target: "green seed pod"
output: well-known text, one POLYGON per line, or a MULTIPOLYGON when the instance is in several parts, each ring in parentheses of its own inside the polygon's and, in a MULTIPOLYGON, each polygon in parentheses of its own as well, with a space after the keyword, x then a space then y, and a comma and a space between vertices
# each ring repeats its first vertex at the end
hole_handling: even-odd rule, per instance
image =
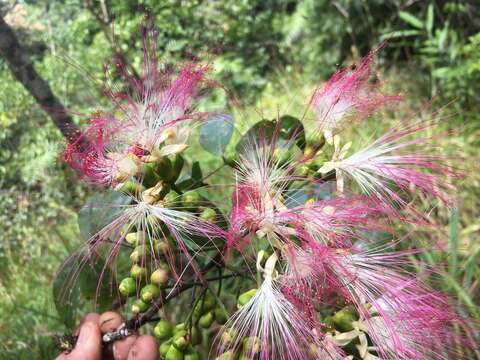
POLYGON ((159 285, 157 286, 163 287, 168 284, 169 278, 169 272, 162 268, 158 268, 160 269, 157 269, 152 273, 150 277, 150 281, 154 284, 159 285))
POLYGON ((141 170, 140 179, 145 187, 148 188, 155 186, 161 179, 159 175, 157 174, 156 169, 156 164, 154 163, 144 163, 141 170))
POLYGON ((163 199, 164 208, 165 207, 170 208, 174 208, 179 206, 181 201, 181 198, 179 194, 172 190, 168 193, 167 193, 163 199))
POLYGON ((145 258, 147 255, 147 248, 143 245, 139 245, 133 250, 130 256, 131 261, 135 263, 138 263, 142 261, 142 259, 145 260, 145 258))
POLYGON ((170 180, 171 183, 174 183, 178 178, 179 177, 184 165, 184 159, 180 154, 176 154, 172 162, 173 171, 173 175, 171 179, 170 180))
POLYGON ((159 348, 159 353, 162 358, 166 358, 165 357, 168 351, 171 346, 172 342, 171 339, 168 340, 162 343, 161 344, 159 348))
POLYGON ((165 320, 160 320, 156 325, 154 328, 154 335, 160 340, 165 340, 170 338, 173 334, 173 327, 171 323, 165 320))
POLYGON ((171 345, 167 352, 165 356, 165 360, 184 360, 184 356, 183 352, 178 349, 173 345, 171 345))
POLYGON ((356 316, 355 315, 351 309, 345 308, 344 308, 334 314, 332 318, 336 328, 344 332, 350 331, 354 329, 353 328, 352 322, 357 320, 356 316))
POLYGON ((228 350, 230 351, 225 352, 216 358, 216 360, 231 360, 235 359, 235 356, 232 350, 228 350))
POLYGON ((148 304, 144 302, 140 299, 136 299, 132 304, 131 307, 131 311, 135 314, 142 313, 148 310, 149 306, 148 304))
POLYGON ((187 208, 193 209, 197 207, 197 206, 200 201, 200 196, 197 191, 192 190, 191 191, 185 192, 182 196, 181 198, 183 206, 187 208))
POLYGON ((260 352, 261 344, 260 339, 257 337, 248 337, 243 340, 243 347, 245 354, 252 355, 252 354, 256 354, 260 352))
POLYGON ((141 290, 140 295, 141 298, 144 302, 149 303, 154 299, 156 299, 160 294, 160 290, 157 285, 151 284, 149 284, 144 286, 141 290))
POLYGON ((190 352, 185 353, 184 360, 200 360, 200 358, 198 354, 194 352, 192 352, 188 351, 190 352))
POLYGON ((217 323, 221 325, 225 324, 227 322, 228 318, 223 309, 219 307, 218 307, 214 309, 215 318, 217 323))
POLYGON ((131 269, 130 274, 132 278, 137 279, 141 279, 146 277, 147 271, 145 267, 142 267, 136 264, 134 264, 131 269))
POLYGON ((202 340, 202 333, 197 327, 193 327, 191 328, 190 337, 190 342, 192 346, 194 346, 200 344, 202 340))
POLYGON ((175 325, 173 330, 174 334, 176 334, 180 332, 188 330, 187 329, 185 323, 180 323, 176 325, 175 325))
POLYGON ((119 290, 120 294, 126 297, 134 295, 136 292, 136 280, 130 277, 127 277, 122 280, 119 285, 119 290))
POLYGON ((187 331, 185 329, 174 334, 172 341, 173 346, 180 350, 184 350, 189 344, 189 340, 187 331))
POLYGON ((214 313, 211 311, 201 316, 198 323, 201 328, 207 329, 211 326, 215 319, 214 313))
POLYGON ((214 222, 216 218, 217 215, 215 210, 211 208, 204 208, 200 216, 201 219, 210 222, 214 222))
POLYGON ((257 291, 257 290, 255 287, 254 289, 250 289, 249 291, 243 293, 238 297, 237 308, 241 308, 242 307, 250 301, 255 295, 257 291))

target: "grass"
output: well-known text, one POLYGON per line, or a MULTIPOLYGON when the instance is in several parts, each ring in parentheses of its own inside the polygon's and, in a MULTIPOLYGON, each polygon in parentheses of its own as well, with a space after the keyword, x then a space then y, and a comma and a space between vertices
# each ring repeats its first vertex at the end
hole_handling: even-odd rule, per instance
MULTIPOLYGON (((460 311, 480 321, 480 308, 478 302, 480 294, 480 244, 479 240, 480 220, 478 216, 480 193, 480 174, 475 170, 480 136, 480 125, 476 124, 458 124, 445 107, 438 113, 428 109, 422 112, 421 116, 426 118, 434 116, 439 119, 441 130, 454 128, 458 130, 456 134, 438 139, 438 147, 443 154, 455 159, 454 165, 461 164, 462 169, 467 176, 458 183, 457 207, 451 210, 440 204, 434 204, 430 215, 435 227, 427 231, 420 229, 406 238, 414 244, 434 244, 436 249, 445 249, 445 251, 428 251, 415 258, 417 270, 432 266, 438 274, 431 279, 435 286, 451 295, 460 311)), ((0 359, 35 359, 52 358, 54 353, 52 335, 64 330, 53 305, 51 286, 55 271, 67 254, 67 248, 78 242, 78 229, 73 214, 62 226, 52 224, 37 230, 25 256, 11 255, 7 260, 8 274, 0 274, 0 359)), ((237 137, 252 124, 263 118, 275 118, 279 114, 289 114, 301 117, 305 112, 307 121, 313 121, 312 112, 306 112, 305 101, 311 96, 312 85, 299 75, 287 76, 279 75, 277 82, 267 87, 252 109, 235 108, 234 112, 238 127, 237 137)), ((407 96, 404 103, 393 113, 389 113, 388 120, 380 125, 375 120, 367 121, 356 127, 354 137, 357 141, 357 146, 382 129, 409 116, 412 108, 421 108, 426 99, 414 93, 407 96)), ((407 86, 415 88, 411 79, 400 76, 401 71, 390 70, 384 77, 393 89, 404 92, 409 90, 407 86)), ((232 180, 225 177, 226 172, 221 171, 212 177, 212 181, 228 185, 232 180)), ((213 157, 206 157, 212 169, 219 164, 213 157)), ((420 198, 426 208, 431 208, 432 204, 420 198)), ((218 194, 218 188, 210 192, 218 194)), ((197 155, 193 150, 189 156, 197 155)))

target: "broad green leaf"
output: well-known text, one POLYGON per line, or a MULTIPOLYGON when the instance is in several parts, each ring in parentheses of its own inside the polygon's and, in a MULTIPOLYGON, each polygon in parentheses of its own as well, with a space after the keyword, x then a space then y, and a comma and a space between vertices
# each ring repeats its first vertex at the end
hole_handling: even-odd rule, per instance
POLYGON ((407 12, 403 11, 399 11, 398 15, 403 21, 412 26, 419 29, 424 29, 424 23, 422 20, 415 16, 407 12))
POLYGON ((234 127, 234 119, 231 115, 225 114, 215 114, 208 119, 207 119, 200 129, 200 143, 203 148, 214 155, 221 155, 229 143, 233 133, 234 127))
POLYGON ((93 194, 87 201, 78 214, 78 223, 82 239, 85 240, 89 239, 106 225, 112 221, 114 217, 118 215, 119 211, 121 211, 121 205, 125 205, 129 204, 131 200, 130 197, 119 192, 115 192, 111 191, 111 192, 93 194))
POLYGON ((204 186, 203 179, 203 175, 199 161, 195 161, 188 170, 188 171, 183 173, 176 185, 177 188, 182 191, 194 189, 200 187, 204 186))

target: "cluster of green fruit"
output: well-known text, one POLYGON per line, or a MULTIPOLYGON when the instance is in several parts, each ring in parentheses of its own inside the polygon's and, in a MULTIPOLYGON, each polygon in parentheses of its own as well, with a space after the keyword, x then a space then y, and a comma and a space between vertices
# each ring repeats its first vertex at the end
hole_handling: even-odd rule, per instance
MULTIPOLYGON (((238 332, 233 328, 229 328, 223 332, 221 339, 221 346, 226 349, 237 343, 241 342, 241 346, 233 350, 228 350, 216 358, 216 360, 246 360, 251 359, 260 352, 260 338, 252 336, 239 339, 238 332)), ((244 306, 256 295, 257 289, 253 288, 239 295, 237 301, 237 308, 240 309, 244 306)))
POLYGON ((215 297, 211 294, 207 292, 199 300, 195 305, 192 312, 192 319, 197 320, 188 327, 185 323, 181 323, 174 326, 166 320, 162 320, 157 323, 154 329, 154 334, 161 343, 159 350, 161 358, 167 360, 198 360, 200 358, 194 347, 202 342, 202 330, 210 329, 215 321, 220 324, 226 323, 226 317, 224 311, 217 304, 215 297))

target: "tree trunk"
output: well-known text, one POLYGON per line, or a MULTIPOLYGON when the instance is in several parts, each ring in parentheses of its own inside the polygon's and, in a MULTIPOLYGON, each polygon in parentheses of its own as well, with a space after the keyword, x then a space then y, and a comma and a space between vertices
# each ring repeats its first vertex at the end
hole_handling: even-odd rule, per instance
POLYGON ((1 16, 0 18, 0 56, 4 58, 10 69, 18 81, 21 82, 28 92, 34 97, 36 101, 50 117, 62 133, 70 142, 76 139, 80 132, 65 108, 53 93, 48 83, 37 73, 27 52, 24 47, 20 44, 11 27, 5 21, 1 16))

